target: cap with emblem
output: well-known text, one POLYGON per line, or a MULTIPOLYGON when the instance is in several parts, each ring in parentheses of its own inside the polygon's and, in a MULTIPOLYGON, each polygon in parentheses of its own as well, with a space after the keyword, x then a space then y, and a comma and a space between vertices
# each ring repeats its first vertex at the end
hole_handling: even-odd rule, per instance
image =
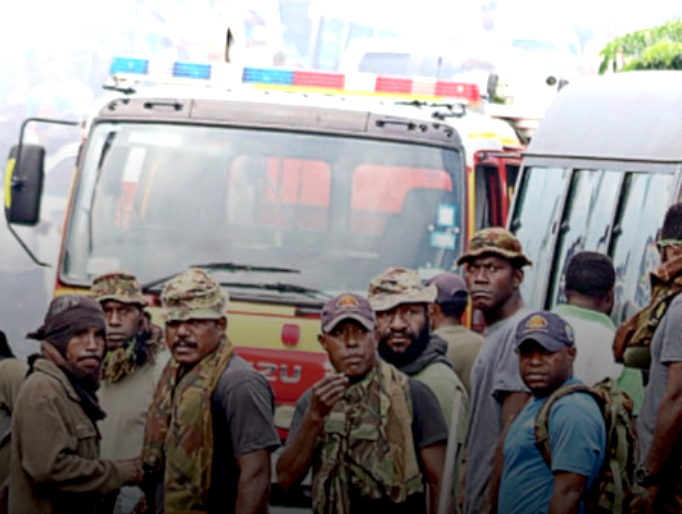
POLYGON ((558 315, 547 311, 538 311, 527 316, 521 320, 517 326, 515 340, 517 348, 529 340, 535 341, 548 351, 554 353, 565 347, 572 347, 575 343, 574 331, 571 325, 558 315))
POLYGON ((370 304, 367 299, 360 295, 352 293, 343 293, 326 302, 322 311, 321 322, 323 332, 327 333, 331 331, 342 321, 350 319, 358 322, 368 330, 373 330, 376 324, 374 312, 370 304))
POLYGON ((185 321, 191 319, 219 319, 226 316, 227 295, 223 293, 219 283, 204 270, 196 268, 191 268, 168 281, 162 291, 161 298, 164 318, 168 321, 185 321))
POLYGON ((437 289, 435 285, 424 285, 417 271, 404 268, 392 267, 372 279, 369 286, 368 299, 374 311, 380 312, 389 310, 401 304, 410 303, 431 303, 436 299, 437 289))
POLYGON ((522 246, 518 239, 509 231, 501 227, 490 227, 478 231, 471 239, 467 251, 460 256, 457 261, 458 266, 485 254, 495 254, 507 259, 515 261, 520 267, 526 265, 532 265, 531 261, 522 253, 522 246))
POLYGON ((147 302, 143 295, 141 287, 135 276, 128 272, 123 270, 119 271, 114 271, 103 274, 94 279, 90 292, 97 301, 102 302, 109 300, 113 300, 124 303, 145 306, 147 302))

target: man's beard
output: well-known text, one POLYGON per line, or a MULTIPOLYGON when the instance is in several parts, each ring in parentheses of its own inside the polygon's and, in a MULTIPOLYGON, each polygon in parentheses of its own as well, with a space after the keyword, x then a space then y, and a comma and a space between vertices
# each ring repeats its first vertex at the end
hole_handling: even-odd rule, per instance
POLYGON ((416 337, 413 337, 412 342, 405 352, 398 353, 391 349, 387 342, 390 336, 390 332, 381 335, 378 346, 378 351, 381 357, 387 362, 399 368, 409 364, 415 360, 421 355, 428 344, 430 336, 428 319, 423 325, 416 337))

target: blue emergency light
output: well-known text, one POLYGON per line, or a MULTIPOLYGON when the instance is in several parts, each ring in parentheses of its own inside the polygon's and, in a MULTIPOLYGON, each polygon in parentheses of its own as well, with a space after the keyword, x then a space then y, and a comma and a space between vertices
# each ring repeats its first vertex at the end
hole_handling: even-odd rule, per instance
POLYGON ((149 59, 142 59, 122 57, 115 57, 113 60, 110 71, 111 74, 125 73, 145 75, 149 73, 149 59))

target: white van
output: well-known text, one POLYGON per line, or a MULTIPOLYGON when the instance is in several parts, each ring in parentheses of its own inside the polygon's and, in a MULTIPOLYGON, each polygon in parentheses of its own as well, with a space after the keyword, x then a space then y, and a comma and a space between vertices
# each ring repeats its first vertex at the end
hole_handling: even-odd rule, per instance
POLYGON ((642 71, 580 79, 565 87, 548 109, 524 155, 508 225, 521 241, 525 252, 534 264, 527 272, 522 288, 524 299, 534 308, 550 308, 563 298, 562 283, 567 262, 572 255, 581 250, 599 251, 612 256, 617 273, 616 302, 612 315, 616 324, 648 303, 650 296, 648 272, 660 264, 655 242, 666 211, 671 204, 680 200, 680 177, 682 173, 682 121, 682 71, 642 71))

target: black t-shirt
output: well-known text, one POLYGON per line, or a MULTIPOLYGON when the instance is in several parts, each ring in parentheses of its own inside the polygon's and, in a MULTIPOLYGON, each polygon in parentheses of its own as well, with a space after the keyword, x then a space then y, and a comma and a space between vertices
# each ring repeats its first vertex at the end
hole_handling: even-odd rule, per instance
POLYGON ((206 507, 206 512, 226 514, 234 512, 239 474, 236 459, 244 454, 261 449, 272 451, 279 446, 280 440, 273 423, 274 399, 272 391, 265 377, 255 371, 246 361, 235 355, 230 361, 225 371, 219 380, 212 397, 212 408, 214 443, 212 482, 206 507))
MULTIPOLYGON (((419 450, 437 444, 447 444, 448 429, 439 404, 435 395, 428 386, 416 380, 410 378, 409 381, 413 412, 412 430, 415 447, 419 457, 419 450)), ((389 512, 393 514, 421 514, 425 512, 425 499, 423 494, 413 495, 405 502, 401 504, 395 504, 386 498, 377 500, 365 500, 356 495, 352 488, 349 492, 352 510, 352 514, 367 513, 389 512)), ((302 395, 297 404, 291 425, 288 440, 292 439, 299 428, 304 414, 310 402, 312 391, 308 390, 302 395)))

